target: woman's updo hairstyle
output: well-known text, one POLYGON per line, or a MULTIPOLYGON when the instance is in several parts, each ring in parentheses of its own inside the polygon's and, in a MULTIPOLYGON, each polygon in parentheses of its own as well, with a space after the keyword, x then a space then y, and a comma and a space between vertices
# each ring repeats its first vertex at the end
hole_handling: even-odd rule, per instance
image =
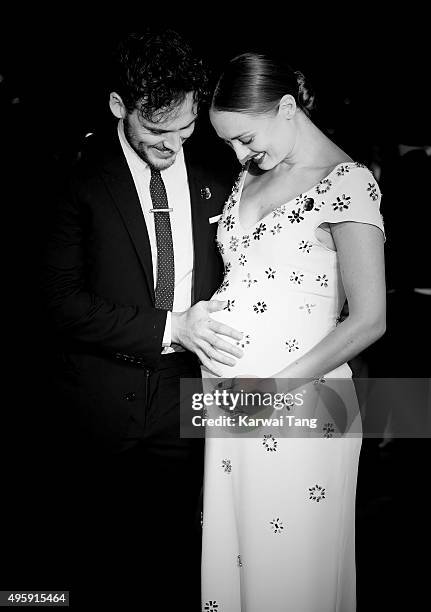
POLYGON ((293 96, 299 108, 309 116, 314 104, 314 95, 301 72, 293 70, 284 59, 261 53, 244 53, 233 58, 227 65, 216 86, 212 101, 212 108, 219 111, 234 112, 242 112, 250 114, 263 114, 275 110, 282 97, 288 93, 293 96))

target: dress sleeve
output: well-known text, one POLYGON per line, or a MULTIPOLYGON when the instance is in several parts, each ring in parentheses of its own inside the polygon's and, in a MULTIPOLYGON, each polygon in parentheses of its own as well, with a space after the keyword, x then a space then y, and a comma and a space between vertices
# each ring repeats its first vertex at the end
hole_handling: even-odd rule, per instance
POLYGON ((376 180, 370 170, 362 166, 351 168, 334 187, 325 194, 324 204, 321 208, 318 225, 325 223, 329 224, 350 221, 374 225, 380 229, 385 237, 383 219, 380 213, 381 192, 376 180))

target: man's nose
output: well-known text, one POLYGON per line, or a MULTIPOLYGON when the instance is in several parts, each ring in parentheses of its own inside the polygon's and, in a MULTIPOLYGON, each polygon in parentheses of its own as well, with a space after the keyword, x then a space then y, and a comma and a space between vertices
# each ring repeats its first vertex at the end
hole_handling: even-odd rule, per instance
POLYGON ((180 134, 176 132, 172 132, 172 133, 166 135, 166 136, 163 143, 165 148, 169 149, 174 152, 177 153, 180 149, 182 145, 180 134))

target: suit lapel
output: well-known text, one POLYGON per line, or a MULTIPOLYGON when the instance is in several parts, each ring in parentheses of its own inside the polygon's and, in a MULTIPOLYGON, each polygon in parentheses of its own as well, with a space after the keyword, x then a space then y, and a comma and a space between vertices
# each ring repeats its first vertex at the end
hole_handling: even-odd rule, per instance
POLYGON ((198 166, 190 161, 185 154, 186 166, 190 195, 194 257, 192 292, 192 303, 194 303, 199 293, 199 288, 201 284, 202 274, 205 274, 208 253, 210 242, 210 238, 208 216, 208 210, 205 204, 201 191, 203 187, 202 182, 202 174, 198 166))
POLYGON ((151 248, 147 228, 133 179, 119 142, 114 144, 112 155, 104 159, 101 168, 105 182, 110 192, 114 202, 121 216, 136 250, 139 259, 143 267, 148 288, 153 301, 155 300, 153 270, 151 248))
MULTIPOLYGON (((104 180, 130 236, 144 271, 148 288, 154 304, 155 299, 153 270, 151 248, 145 221, 138 196, 131 173, 117 137, 117 133, 102 152, 100 165, 104 180)), ((213 245, 210 235, 210 229, 208 217, 208 207, 202 191, 205 179, 202 170, 198 164, 188 158, 185 153, 185 160, 190 196, 194 258, 192 292, 192 304, 198 297, 202 281, 207 273, 207 265, 209 252, 213 245)))

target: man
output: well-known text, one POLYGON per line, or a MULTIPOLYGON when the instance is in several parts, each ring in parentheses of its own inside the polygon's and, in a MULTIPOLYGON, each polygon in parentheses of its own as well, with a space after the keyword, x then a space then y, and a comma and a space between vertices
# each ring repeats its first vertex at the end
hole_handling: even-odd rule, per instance
POLYGON ((232 363, 243 354, 235 344, 242 336, 239 332, 211 320, 211 312, 224 308, 224 302, 208 301, 221 280, 221 262, 215 249, 216 223, 211 222, 219 215, 232 183, 232 173, 221 174, 213 167, 207 168, 186 154, 182 145, 191 136, 207 84, 205 72, 185 41, 173 31, 128 36, 119 47, 115 85, 110 94, 110 109, 119 122, 112 136, 90 143, 72 177, 67 193, 59 206, 48 245, 44 286, 51 316, 60 338, 63 364, 58 379, 59 407, 67 416, 66 430, 76 432, 72 440, 76 462, 74 519, 78 519, 78 551, 72 585, 79 603, 84 582, 86 603, 93 597, 96 603, 103 595, 99 588, 109 589, 107 597, 112 600, 114 588, 122 605, 128 596, 136 604, 158 603, 160 609, 168 609, 167 597, 190 610, 199 609, 199 535, 196 525, 202 473, 202 442, 179 438, 180 377, 200 377, 200 361, 217 374, 217 363, 232 363))

